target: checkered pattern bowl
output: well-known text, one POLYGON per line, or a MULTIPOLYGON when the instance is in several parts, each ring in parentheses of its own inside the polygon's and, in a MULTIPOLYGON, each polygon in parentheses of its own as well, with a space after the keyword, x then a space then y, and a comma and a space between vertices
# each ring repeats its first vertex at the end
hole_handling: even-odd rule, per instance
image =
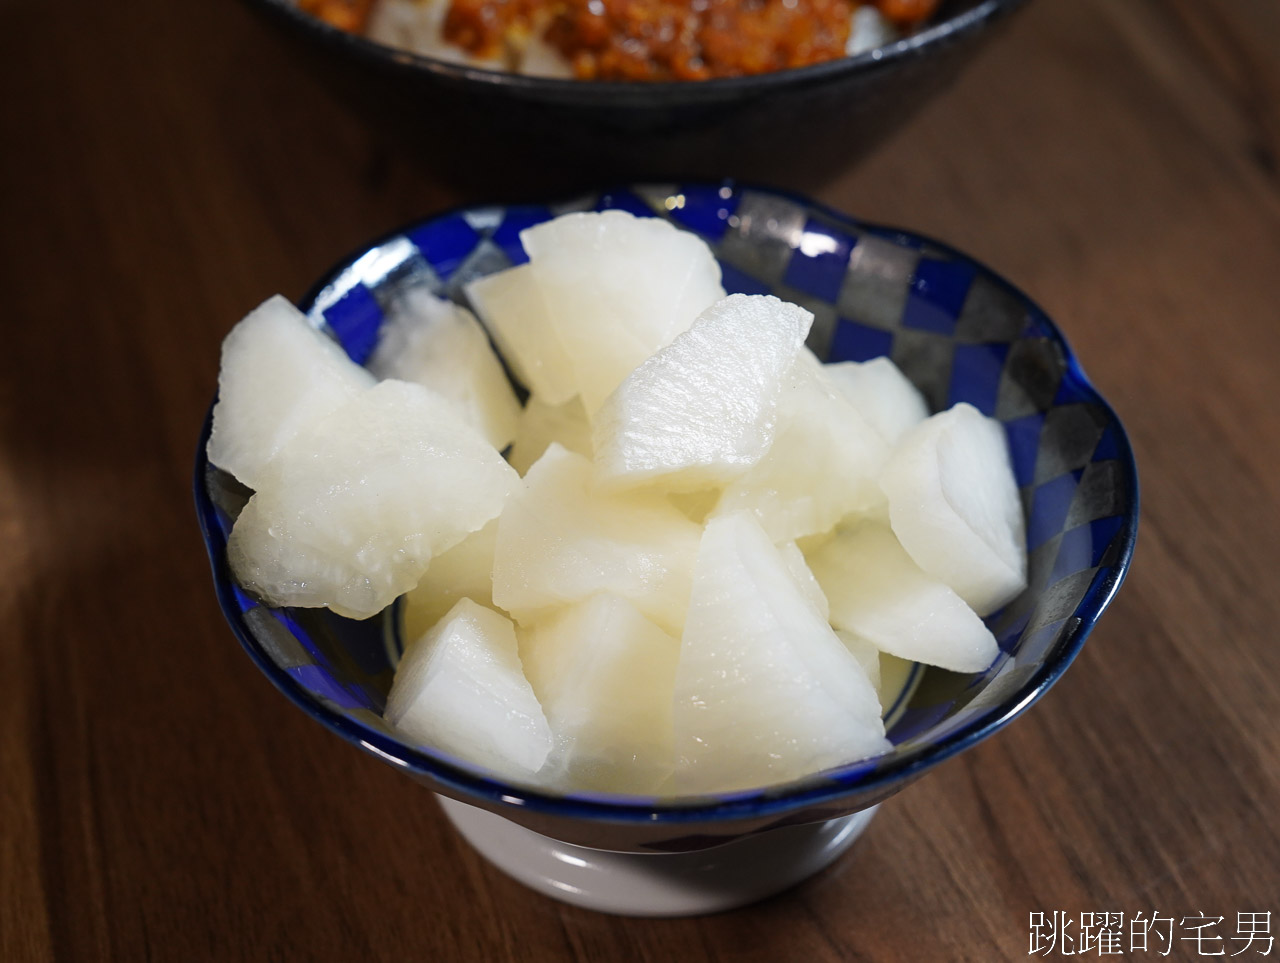
POLYGON ((1125 576, 1137 531, 1138 493, 1134 459, 1121 423, 1085 377, 1060 333, 1040 308, 996 274, 951 248, 919 236, 861 223, 795 196, 759 188, 703 184, 643 186, 578 197, 561 204, 470 208, 421 221, 363 250, 329 274, 301 304, 313 322, 331 332, 358 362, 372 351, 385 308, 406 286, 423 284, 460 301, 467 281, 526 260, 519 238, 521 229, 568 211, 616 208, 671 220, 707 239, 719 260, 729 292, 769 293, 807 307, 816 317, 808 343, 829 362, 889 355, 938 409, 965 400, 1004 424, 1026 515, 1030 573, 1028 590, 988 620, 1002 653, 987 671, 968 676, 929 668, 890 718, 892 753, 759 791, 663 800, 586 793, 557 794, 494 780, 462 760, 405 741, 380 719, 400 647, 396 609, 360 623, 321 610, 271 609, 244 593, 231 578, 224 551, 231 524, 250 492, 205 460, 208 423, 200 439, 195 478, 196 502, 220 603, 235 634, 262 671, 298 706, 339 735, 448 796, 496 812, 544 835, 582 845, 621 851, 667 851, 697 848, 777 826, 825 820, 863 809, 888 797, 925 771, 1000 729, 1042 695, 1066 669, 1125 576))

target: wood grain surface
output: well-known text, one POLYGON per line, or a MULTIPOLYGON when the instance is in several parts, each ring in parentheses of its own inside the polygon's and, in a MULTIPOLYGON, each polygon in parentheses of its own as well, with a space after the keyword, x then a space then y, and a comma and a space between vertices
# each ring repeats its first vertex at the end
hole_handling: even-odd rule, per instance
MULTIPOLYGON (((1025 718, 894 798, 846 859, 800 888, 746 910, 700 919, 644 922, 592 914, 535 895, 486 864, 455 836, 426 791, 305 719, 250 664, 218 614, 188 491, 195 436, 214 387, 220 338, 246 310, 276 290, 296 298, 339 255, 400 223, 465 199, 388 147, 285 60, 261 24, 230 0, 31 3, 0 1, 0 231, 0 854, 0 960, 449 960, 982 961, 1026 958, 1030 912, 1217 915, 1230 953, 1239 912, 1270 911, 1280 930, 1280 426, 1280 6, 1273 0, 1037 0, 951 89, 864 163, 813 193, 840 210, 936 235, 994 265, 1048 308, 1125 421, 1137 450, 1145 510, 1133 572, 1070 672, 1025 718)), ((1201 948, 1183 940, 1169 958, 1196 959, 1201 948)))

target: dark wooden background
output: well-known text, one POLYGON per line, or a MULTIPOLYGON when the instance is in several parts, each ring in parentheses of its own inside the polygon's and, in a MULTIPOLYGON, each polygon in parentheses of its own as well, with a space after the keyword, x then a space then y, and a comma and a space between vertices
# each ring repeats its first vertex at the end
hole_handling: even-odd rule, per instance
MULTIPOLYGON (((989 960, 1026 958, 1031 911, 1225 916, 1218 934, 1233 937, 1239 911, 1280 912, 1280 413, 1280 6, 1273 0, 1037 0, 956 86, 867 161, 814 193, 840 210, 937 235, 993 264, 1050 310, 1130 429, 1142 473, 1144 516, 1132 574, 1069 674, 1024 719, 893 799, 849 857, 799 889, 747 910, 697 920, 639 921, 595 915, 534 895, 484 863, 453 835, 426 791, 320 729, 278 695, 239 649, 217 611, 188 493, 192 447, 215 381, 219 339, 246 310, 276 290, 296 298, 337 257, 390 227, 463 199, 363 129, 276 51, 276 43, 238 3, 0 1, 0 331, 0 960, 989 960)), ((1196 959, 1195 944, 1178 943, 1172 959, 1196 959)))

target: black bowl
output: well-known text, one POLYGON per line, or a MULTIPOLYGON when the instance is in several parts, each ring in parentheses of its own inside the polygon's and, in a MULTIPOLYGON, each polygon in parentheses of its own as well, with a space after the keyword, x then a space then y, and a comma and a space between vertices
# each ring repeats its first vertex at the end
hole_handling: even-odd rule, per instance
POLYGON ((945 88, 1002 23, 1027 0, 949 0, 930 26, 901 41, 854 56, 816 65, 755 76, 692 82, 636 83, 555 80, 473 68, 403 52, 339 30, 299 11, 286 0, 245 0, 284 32, 318 77, 363 118, 414 147, 442 173, 465 184, 490 185, 496 168, 505 182, 534 190, 611 177, 743 177, 812 184, 839 172, 911 116, 929 97, 945 88))

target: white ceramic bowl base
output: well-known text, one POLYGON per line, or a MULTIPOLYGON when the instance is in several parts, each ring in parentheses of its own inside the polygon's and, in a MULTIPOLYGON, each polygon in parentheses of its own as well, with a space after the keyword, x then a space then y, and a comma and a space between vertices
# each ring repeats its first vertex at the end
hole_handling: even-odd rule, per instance
POLYGON ((669 917, 707 914, 746 905, 789 888, 831 864, 862 834, 878 807, 821 823, 776 829, 696 852, 663 854, 618 853, 577 846, 543 836, 492 813, 442 796, 437 797, 445 813, 467 842, 500 869, 526 885, 553 898, 598 911, 631 916, 669 917))

